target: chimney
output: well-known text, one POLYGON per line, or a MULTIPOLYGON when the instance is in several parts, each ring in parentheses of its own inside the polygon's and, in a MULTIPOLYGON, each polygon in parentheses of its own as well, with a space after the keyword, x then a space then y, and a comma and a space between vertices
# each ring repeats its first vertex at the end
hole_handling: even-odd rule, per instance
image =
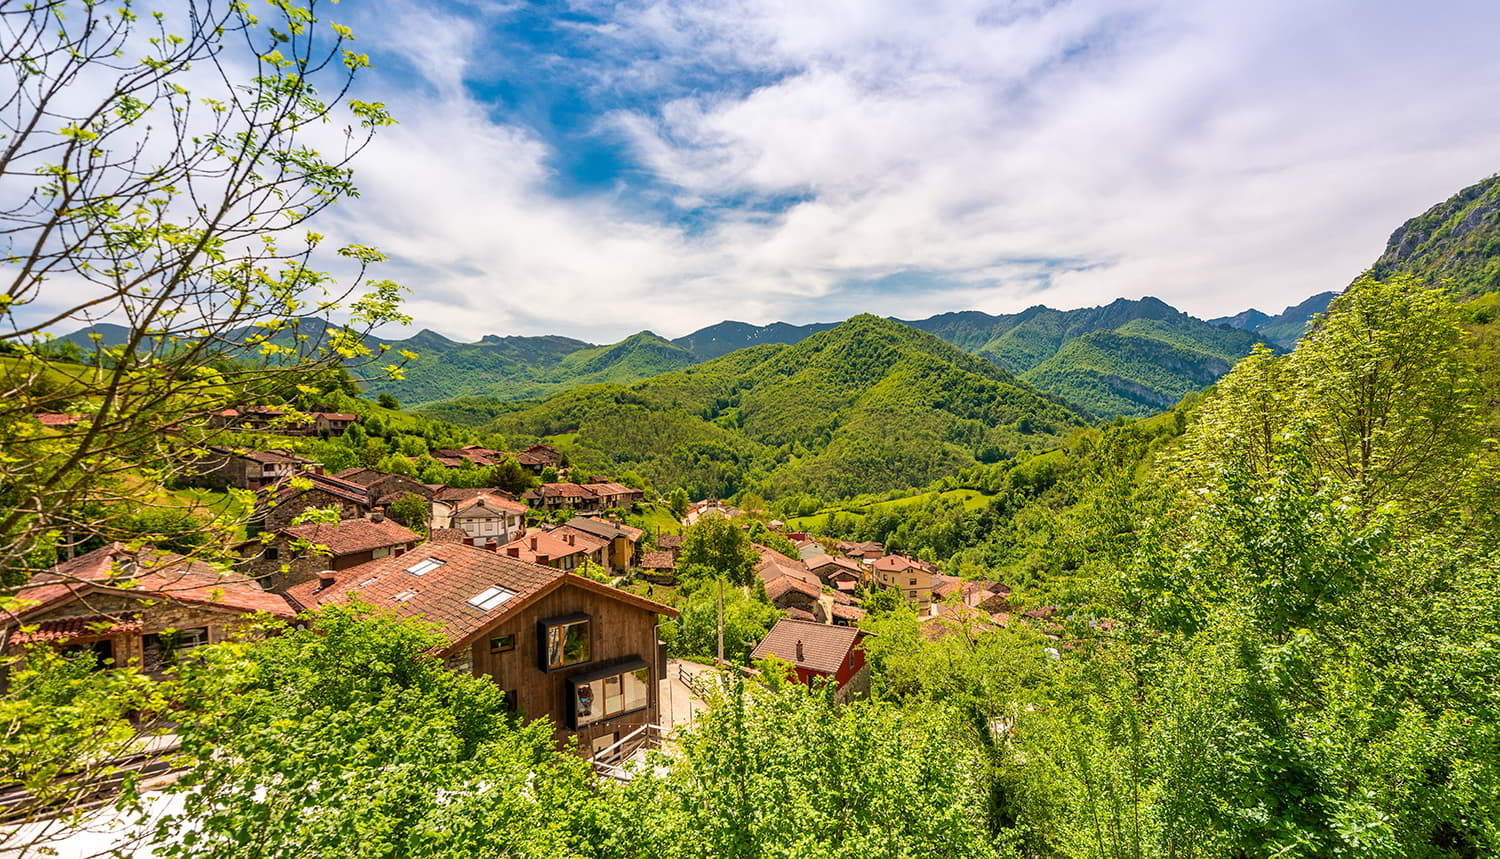
POLYGON ((550 556, 546 554, 537 554, 535 557, 535 563, 539 565, 546 565, 550 559, 550 556))
POLYGON ((485 548, 492 552, 498 553, 500 548, 500 544, 496 541, 493 541, 486 543, 485 548))
POLYGON ((509 557, 518 558, 520 549, 519 547, 512 546, 507 548, 506 553, 509 557))
POLYGON ((383 522, 386 519, 383 510, 373 510, 369 517, 372 522, 379 523, 383 522))
POLYGON ((318 591, 324 590, 333 586, 336 582, 336 573, 332 570, 322 570, 317 573, 319 584, 318 591))
POLYGON ((571 533, 564 535, 566 541, 569 546, 575 545, 575 535, 571 533))
POLYGON ((799 664, 805 661, 803 640, 799 639, 796 642, 796 660, 799 664))
POLYGON ((533 535, 530 539, 530 549, 534 551, 537 549, 537 537, 533 535))

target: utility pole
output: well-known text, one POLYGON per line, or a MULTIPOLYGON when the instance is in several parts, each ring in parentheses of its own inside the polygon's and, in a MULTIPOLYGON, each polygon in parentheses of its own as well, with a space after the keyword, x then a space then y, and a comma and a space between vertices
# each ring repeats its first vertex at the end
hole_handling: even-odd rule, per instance
POLYGON ((717 655, 719 663, 724 663, 724 615, 723 592, 724 582, 722 576, 717 579, 717 655))

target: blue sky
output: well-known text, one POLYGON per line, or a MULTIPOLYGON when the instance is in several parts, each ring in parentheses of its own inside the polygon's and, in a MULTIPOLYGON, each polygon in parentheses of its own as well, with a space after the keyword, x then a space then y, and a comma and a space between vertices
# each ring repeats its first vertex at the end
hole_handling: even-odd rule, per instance
POLYGON ((1068 308, 1151 294, 1203 317, 1255 306, 1273 312, 1314 292, 1342 286, 1377 256, 1396 225, 1500 166, 1500 61, 1489 42, 1500 21, 1494 2, 1149 2, 1142 0, 1055 2, 733 2, 513 3, 388 1, 337 6, 379 68, 360 83, 363 97, 385 100, 401 120, 356 162, 363 197, 341 210, 332 227, 342 239, 378 245, 393 256, 384 274, 410 286, 413 323, 463 340, 497 334, 563 333, 603 343, 644 328, 672 337, 728 317, 751 322, 836 320, 865 311, 910 318, 951 310, 1015 311, 1038 302, 1068 308))

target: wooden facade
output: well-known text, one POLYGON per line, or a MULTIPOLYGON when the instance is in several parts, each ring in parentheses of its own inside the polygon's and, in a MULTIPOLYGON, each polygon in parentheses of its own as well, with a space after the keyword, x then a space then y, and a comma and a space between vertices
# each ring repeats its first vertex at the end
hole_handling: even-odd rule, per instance
POLYGON ((503 689, 516 708, 528 718, 547 716, 554 720, 557 740, 577 735, 580 752, 605 747, 643 725, 658 723, 658 683, 665 675, 658 644, 656 612, 569 581, 522 609, 481 630, 449 651, 449 662, 461 668, 466 660, 474 676, 487 676, 503 689), (646 707, 627 711, 578 727, 576 689, 579 679, 612 674, 610 668, 645 668, 648 673, 646 707), (588 619, 588 659, 548 670, 546 666, 546 632, 550 621, 584 618, 588 619))

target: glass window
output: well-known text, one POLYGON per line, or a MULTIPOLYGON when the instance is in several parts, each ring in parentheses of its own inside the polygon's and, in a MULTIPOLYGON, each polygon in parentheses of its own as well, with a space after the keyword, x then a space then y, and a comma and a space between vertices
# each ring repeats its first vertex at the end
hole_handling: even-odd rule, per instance
POLYGON ((591 658, 590 622, 587 618, 549 625, 546 630, 546 667, 550 669, 586 662, 591 658))
POLYGON ((624 711, 624 700, 623 679, 621 675, 613 675, 603 679, 604 713, 611 715, 617 714, 624 711))
POLYGON ((512 651, 515 647, 515 638, 514 634, 506 634, 490 638, 489 646, 490 652, 494 653, 512 651))
POLYGON ((649 703, 650 668, 645 667, 624 674, 624 711, 631 711, 645 708, 649 703))
MULTIPOLYGON (((573 695, 573 726, 580 727, 646 708, 650 702, 650 669, 646 665, 602 676, 570 681, 573 695)), ((634 664, 641 665, 637 659, 634 664)))
POLYGON ((162 632, 144 635, 142 641, 143 646, 144 666, 147 671, 157 671, 176 665, 182 655, 194 648, 207 644, 209 639, 208 626, 195 628, 162 630, 162 632))

